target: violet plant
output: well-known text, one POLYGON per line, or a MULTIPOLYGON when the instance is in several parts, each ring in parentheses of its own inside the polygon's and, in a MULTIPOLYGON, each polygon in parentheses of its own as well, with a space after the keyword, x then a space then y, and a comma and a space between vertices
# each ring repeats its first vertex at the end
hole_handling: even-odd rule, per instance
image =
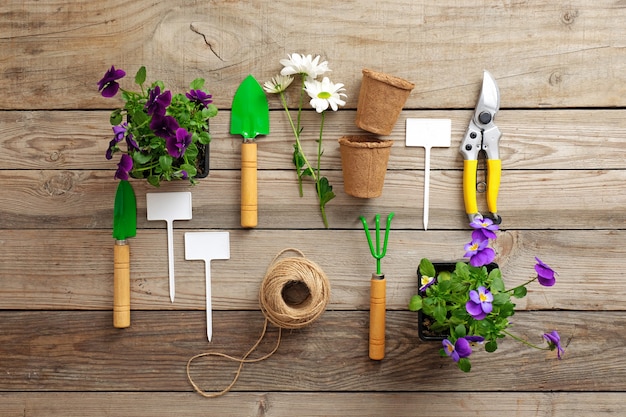
POLYGON ((332 83, 328 77, 324 77, 320 82, 317 78, 329 71, 327 60, 320 62, 320 56, 304 55, 293 53, 286 59, 279 60, 283 67, 279 75, 264 83, 264 88, 267 93, 279 95, 283 107, 287 115, 295 140, 293 156, 293 160, 296 170, 300 197, 303 197, 303 177, 311 177, 314 182, 322 218, 325 228, 329 227, 325 210, 325 205, 335 197, 332 186, 326 177, 321 175, 321 159, 323 152, 323 131, 326 112, 329 108, 334 111, 338 110, 339 106, 344 106, 346 95, 343 83, 332 83), (301 140, 302 128, 301 119, 304 101, 307 94, 310 99, 309 103, 321 117, 317 146, 316 160, 313 164, 305 154, 301 140), (297 107, 297 114, 295 121, 291 114, 285 93, 285 91, 294 81, 294 76, 300 76, 300 92, 297 107))
POLYGON ((137 178, 144 178, 152 185, 158 187, 162 181, 181 179, 196 184, 197 166, 200 150, 198 145, 208 145, 211 139, 209 132, 209 119, 217 115, 217 108, 212 103, 212 96, 204 89, 204 79, 198 78, 191 82, 189 92, 172 95, 171 90, 166 90, 163 82, 158 80, 146 86, 146 69, 143 65, 136 73, 134 81, 139 86, 140 92, 124 90, 117 81, 126 76, 126 72, 112 66, 98 83, 98 88, 102 96, 109 98, 116 96, 119 91, 124 102, 123 107, 113 110, 110 116, 110 121, 114 135, 108 146, 105 157, 110 160, 117 153, 122 153, 115 175, 115 179, 126 180, 130 177, 137 178), (125 150, 120 146, 125 143, 125 150))
POLYGON ((429 330, 445 336, 440 354, 451 357, 462 371, 469 372, 471 368, 470 356, 472 352, 472 346, 482 345, 487 352, 495 352, 498 347, 498 341, 508 336, 532 348, 543 350, 556 350, 559 360, 564 352, 557 330, 542 335, 548 346, 538 346, 512 333, 507 329, 511 326, 510 317, 515 314, 513 298, 521 299, 527 295, 527 286, 535 280, 542 286, 550 287, 555 284, 557 273, 549 266, 537 258, 534 268, 536 275, 522 284, 507 290, 500 269, 493 263, 496 253, 489 245, 497 236, 498 226, 489 219, 475 219, 470 225, 473 229, 471 242, 465 245, 465 257, 470 259, 466 262, 457 262, 453 271, 436 271, 432 262, 425 258, 420 261, 419 270, 419 292, 410 299, 409 306, 410 311, 420 311, 429 318, 429 330))

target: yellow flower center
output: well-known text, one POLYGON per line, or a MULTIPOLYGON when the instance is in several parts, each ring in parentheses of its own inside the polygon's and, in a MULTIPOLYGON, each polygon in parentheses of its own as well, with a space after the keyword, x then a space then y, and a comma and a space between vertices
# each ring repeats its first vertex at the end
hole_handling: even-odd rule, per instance
POLYGON ((427 284, 431 281, 431 277, 425 276, 427 275, 422 275, 421 280, 421 284, 422 286, 427 284))
POLYGON ((454 346, 452 344, 448 344, 447 343, 446 348, 448 351, 448 352, 452 353, 454 350, 454 346))
POLYGON ((317 94, 318 98, 323 99, 327 99, 331 98, 331 94, 328 92, 323 91, 317 94))
POLYGON ((479 293, 479 298, 481 302, 483 302, 487 300, 487 298, 485 294, 483 293, 479 293))
POLYGON ((473 244, 470 249, 473 251, 478 250, 479 246, 479 244, 477 243, 475 244, 473 244))

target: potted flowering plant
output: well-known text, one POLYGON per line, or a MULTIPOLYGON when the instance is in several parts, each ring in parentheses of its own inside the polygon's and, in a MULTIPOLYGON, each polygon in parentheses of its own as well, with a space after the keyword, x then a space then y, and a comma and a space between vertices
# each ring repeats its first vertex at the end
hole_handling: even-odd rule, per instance
POLYGON ((118 81, 126 75, 125 71, 112 66, 98 83, 98 87, 103 97, 112 98, 120 91, 125 105, 112 111, 110 119, 114 135, 106 151, 106 159, 112 159, 117 152, 122 153, 115 175, 115 179, 126 180, 130 177, 137 178, 144 178, 152 185, 158 187, 163 180, 167 181, 179 179, 188 180, 194 185, 200 177, 208 175, 208 145, 211 139, 209 132, 209 119, 217 115, 217 109, 212 103, 212 96, 203 89, 205 79, 197 78, 190 85, 190 90, 185 94, 180 93, 173 95, 170 90, 166 90, 162 81, 156 81, 146 86, 146 69, 143 65, 135 74, 135 83, 139 86, 140 92, 126 90, 120 87, 118 81), (199 161, 204 156, 206 163, 200 166, 199 161), (123 141, 127 145, 124 151, 120 146, 123 141))
POLYGON ((321 175, 321 157, 323 153, 323 131, 326 111, 330 108, 334 111, 338 110, 339 106, 344 106, 346 96, 343 83, 332 83, 328 77, 323 77, 321 81, 317 78, 330 70, 327 61, 320 62, 320 56, 304 55, 295 53, 280 61, 283 67, 279 75, 264 83, 264 88, 267 93, 279 95, 283 107, 287 115, 295 140, 293 156, 293 160, 296 170, 300 197, 303 196, 302 182, 304 177, 311 177, 314 182, 322 218, 325 228, 329 227, 325 210, 325 205, 335 197, 332 186, 326 177, 321 175), (302 128, 301 119, 305 95, 310 98, 309 103, 321 117, 317 147, 316 162, 312 163, 305 153, 301 141, 302 128), (297 104, 297 115, 294 122, 284 91, 293 83, 295 75, 300 78, 299 88, 300 92, 297 104))
POLYGON ((409 303, 409 310, 421 312, 419 328, 427 328, 431 333, 440 336, 434 338, 442 341, 441 355, 451 357, 462 371, 469 372, 471 368, 469 357, 472 352, 472 345, 481 344, 487 352, 497 351, 499 340, 508 336, 530 347, 543 350, 556 350, 559 360, 564 352, 558 332, 554 331, 542 334, 548 345, 543 347, 533 344, 510 332, 510 317, 515 314, 513 299, 526 297, 528 285, 536 280, 542 286, 551 287, 556 281, 554 270, 538 258, 534 267, 536 275, 524 283, 513 288, 507 289, 498 266, 494 262, 495 252, 488 244, 497 237, 498 226, 489 219, 476 219, 469 225, 474 229, 472 233, 472 241, 465 245, 465 256, 469 261, 462 261, 455 264, 433 264, 429 259, 422 259, 418 268, 419 284, 418 294, 412 297, 409 303))

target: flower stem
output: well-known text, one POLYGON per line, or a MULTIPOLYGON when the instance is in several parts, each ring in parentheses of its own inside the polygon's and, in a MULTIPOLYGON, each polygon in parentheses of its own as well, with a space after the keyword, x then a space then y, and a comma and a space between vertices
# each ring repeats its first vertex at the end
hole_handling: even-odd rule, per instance
POLYGON ((541 347, 531 343, 505 330, 502 330, 502 334, 503 333, 507 335, 521 343, 526 345, 532 348, 540 350, 550 350, 550 348, 548 347, 541 347))
POLYGON ((534 277, 524 283, 517 286, 511 289, 505 291, 505 292, 510 293, 512 293, 519 288, 524 287, 537 279, 537 277, 534 277))

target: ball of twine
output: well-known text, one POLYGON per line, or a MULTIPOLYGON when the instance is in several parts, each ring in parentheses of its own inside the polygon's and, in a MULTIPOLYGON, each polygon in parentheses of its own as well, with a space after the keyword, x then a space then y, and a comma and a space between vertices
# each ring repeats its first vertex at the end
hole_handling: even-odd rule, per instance
POLYGON ((295 249, 285 249, 278 254, 268 269, 260 287, 259 300, 261 309, 266 318, 273 324, 280 328, 289 329, 300 329, 315 321, 324 311, 330 299, 330 286, 328 278, 320 267, 314 262, 305 258, 303 253, 295 249), (291 257, 277 260, 285 251, 294 251, 301 257, 291 257))

